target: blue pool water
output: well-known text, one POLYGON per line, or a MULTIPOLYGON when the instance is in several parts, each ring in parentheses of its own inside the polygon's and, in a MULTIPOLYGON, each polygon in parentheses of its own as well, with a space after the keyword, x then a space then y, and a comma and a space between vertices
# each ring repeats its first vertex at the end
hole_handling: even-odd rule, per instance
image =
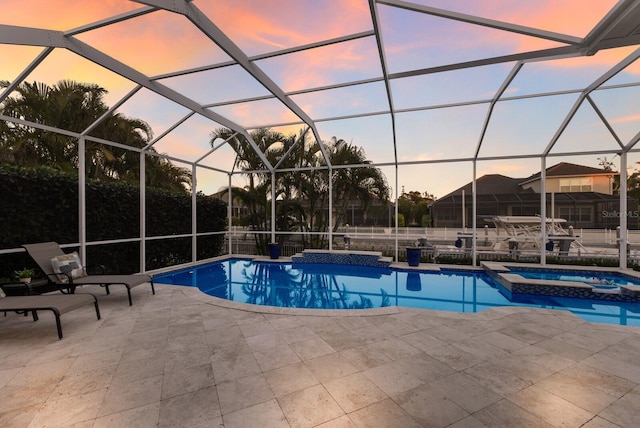
POLYGON ((529 279, 553 280, 583 282, 594 286, 598 288, 616 288, 622 285, 640 285, 640 281, 624 275, 615 273, 597 272, 590 272, 558 270, 524 269, 510 269, 509 273, 517 274, 529 279))
POLYGON ((395 269, 333 264, 301 264, 262 262, 243 259, 229 259, 222 261, 154 276, 154 282, 168 284, 197 287, 206 294, 229 300, 251 304, 281 307, 334 309, 362 309, 389 306, 399 306, 459 312, 479 312, 489 308, 503 306, 528 306, 568 310, 588 321, 627 325, 640 325, 640 304, 545 296, 522 295, 512 296, 485 273, 451 270, 437 272, 411 271, 395 269))

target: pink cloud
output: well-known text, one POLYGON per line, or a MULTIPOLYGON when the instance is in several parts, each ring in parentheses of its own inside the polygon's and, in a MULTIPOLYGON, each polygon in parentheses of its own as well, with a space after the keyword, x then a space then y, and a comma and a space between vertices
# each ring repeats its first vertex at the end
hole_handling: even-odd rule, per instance
MULTIPOLYGON (((511 23, 577 37, 585 37, 591 30, 609 11, 615 4, 616 0, 544 0, 533 2, 510 2, 504 7, 503 0, 493 0, 482 4, 484 10, 497 10, 497 14, 488 17, 511 23), (491 4, 495 5, 495 9, 491 8, 491 4)), ((549 48, 549 41, 531 36, 515 36, 511 42, 516 44, 516 51, 528 51, 549 48)))
POLYGON ((634 114, 636 115, 631 115, 619 117, 614 119, 610 120, 611 123, 623 123, 636 122, 640 121, 640 114, 634 114))
MULTIPOLYGON (((366 0, 337 0, 317 2, 298 1, 294 2, 267 1, 257 3, 244 1, 197 4, 237 44, 251 56, 257 54, 311 43, 371 29, 370 15, 366 0)), ((325 48, 294 55, 295 67, 287 74, 284 86, 297 88, 314 86, 327 82, 326 75, 329 68, 356 69, 362 60, 362 55, 352 45, 342 44, 337 48, 325 48), (298 59, 304 54, 304 60, 298 59)), ((291 57, 283 57, 286 62, 291 57)))
MULTIPOLYGON (((602 18, 615 6, 617 0, 546 0, 531 3, 532 7, 521 6, 519 1, 518 8, 514 8, 496 19, 577 37, 585 37, 602 18)), ((603 66, 612 67, 632 51, 634 47, 609 50, 604 50, 591 57, 586 61, 582 58, 574 58, 548 63, 552 66, 567 68, 581 68, 587 66, 603 66)), ((518 51, 528 51, 544 48, 545 41, 532 37, 522 37, 515 39, 518 51)), ((627 72, 640 73, 640 63, 627 68, 627 72)), ((503 0, 492 0, 498 4, 503 0)))
MULTIPOLYGON (((616 4, 615 0, 547 0, 534 2, 529 4, 520 2, 508 2, 512 7, 503 8, 503 12, 493 18, 503 21, 573 36, 578 37, 585 37, 591 30, 609 11, 616 4)), ((598 51, 596 55, 587 58, 583 57, 570 58, 544 63, 550 67, 568 68, 577 70, 589 67, 612 67, 633 51, 637 46, 598 51)), ((531 51, 550 47, 547 40, 526 36, 517 36, 510 39, 516 52, 531 51)), ((624 71, 635 74, 640 74, 640 62, 636 61, 624 71)), ((491 4, 498 8, 505 0, 489 0, 489 4, 482 2, 483 7, 491 11, 491 4)), ((489 32, 487 39, 483 40, 484 43, 502 43, 496 36, 493 41, 489 37, 499 35, 499 32, 489 32)))
POLYGON ((325 0, 321 2, 313 1, 295 1, 287 2, 272 0, 265 0, 260 2, 239 0, 232 2, 223 1, 203 2, 196 2, 196 6, 205 13, 239 45, 248 51, 266 52, 272 50, 300 45, 334 37, 347 33, 360 31, 371 28, 366 0, 325 0))

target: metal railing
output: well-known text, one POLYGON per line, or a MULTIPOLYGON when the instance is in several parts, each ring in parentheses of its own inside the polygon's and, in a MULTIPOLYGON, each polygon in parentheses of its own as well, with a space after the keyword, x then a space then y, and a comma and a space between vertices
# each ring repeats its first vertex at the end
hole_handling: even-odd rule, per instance
MULTIPOLYGON (((340 227, 333 235, 333 249, 347 249, 357 251, 376 251, 401 261, 406 260, 406 247, 413 247, 426 240, 430 249, 422 254, 424 262, 435 261, 440 255, 449 258, 466 258, 471 256, 471 248, 456 248, 455 242, 461 229, 445 228, 404 228, 362 227, 340 227)), ((597 259, 619 259, 618 232, 614 229, 577 229, 573 231, 579 250, 568 253, 561 253, 557 251, 547 252, 547 257, 560 256, 565 260, 597 259)), ((500 250, 494 243, 510 239, 504 232, 500 235, 496 234, 496 229, 490 228, 477 229, 477 256, 483 260, 502 260, 506 258, 515 258, 522 261, 537 261, 540 257, 540 250, 533 247, 525 249, 521 248, 515 253, 500 250)), ((233 241, 232 254, 257 254, 253 233, 243 228, 235 227, 226 236, 233 241)), ((291 256, 302 251, 302 233, 288 232, 286 243, 281 245, 281 256, 291 256)), ((640 262, 640 231, 631 229, 628 233, 629 250, 627 254, 627 261, 640 262)), ((470 235, 471 229, 467 229, 465 234, 470 235)), ((275 235, 285 235, 281 231, 275 235)))

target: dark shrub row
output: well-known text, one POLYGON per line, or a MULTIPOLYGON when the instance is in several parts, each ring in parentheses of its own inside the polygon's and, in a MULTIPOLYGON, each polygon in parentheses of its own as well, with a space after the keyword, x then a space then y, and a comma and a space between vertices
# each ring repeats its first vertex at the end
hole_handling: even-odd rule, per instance
MULTIPOLYGON (((79 242, 78 181, 76 177, 49 168, 25 169, 0 164, 0 249, 19 248, 22 244, 49 241, 65 244, 79 242)), ((140 188, 117 182, 89 181, 86 187, 86 226, 88 242, 119 239, 136 238, 140 237, 140 188)), ((191 195, 174 193, 154 188, 147 188, 145 197, 146 213, 146 237, 169 235, 188 234, 192 232, 191 195)), ((111 272, 132 273, 140 270, 140 243, 136 241, 127 243, 87 246, 87 264, 102 264, 111 272)), ((146 250, 146 270, 191 261, 191 242, 190 237, 147 241, 146 250)), ((226 204, 218 199, 197 194, 197 214, 198 232, 220 232, 226 229, 226 204)), ((14 270, 34 265, 25 253, 0 255, 0 278, 10 279, 14 270)), ((221 254, 224 240, 222 233, 197 238, 198 259, 213 257, 221 254)))

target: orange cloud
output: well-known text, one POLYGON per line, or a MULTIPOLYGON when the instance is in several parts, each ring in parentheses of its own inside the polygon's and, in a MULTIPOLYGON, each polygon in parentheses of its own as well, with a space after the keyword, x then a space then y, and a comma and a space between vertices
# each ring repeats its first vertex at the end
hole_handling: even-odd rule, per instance
MULTIPOLYGON (((366 0, 329 0, 309 2, 301 1, 287 3, 286 8, 278 0, 246 1, 207 1, 195 0, 194 4, 210 17, 230 38, 250 55, 304 44, 371 29, 369 6, 366 0)), ((156 74, 223 61, 227 56, 183 17, 167 12, 156 12, 148 15, 76 36, 104 52, 149 74, 156 74)), ((463 2, 464 13, 477 13, 499 20, 575 35, 582 36, 615 4, 614 0, 543 0, 530 3, 487 0, 482 2, 463 2)), ((373 74, 379 71, 375 46, 371 38, 272 59, 284 65, 279 83, 286 89, 311 87, 336 82, 341 72, 371 69, 373 74)), ((3 22, 7 24, 66 30, 141 7, 137 2, 118 0, 103 0, 96 2, 81 0, 4 0, 3 5, 3 22), (35 10, 39 13, 24 13, 35 10)), ((55 73, 46 73, 54 82, 64 77, 84 81, 91 80, 118 94, 130 89, 130 83, 106 71, 96 74, 83 58, 55 54, 52 58, 65 57, 54 66, 55 73)), ((548 47, 548 42, 525 36, 505 37, 506 32, 482 29, 470 32, 483 37, 471 38, 478 53, 485 46, 512 43, 512 51, 522 51, 536 48, 541 43, 548 47)), ((612 66, 622 58, 621 49, 603 51, 592 57, 554 61, 551 66, 578 68, 603 63, 612 66)), ((29 62, 22 59, 21 66, 7 69, 18 71, 2 78, 13 78, 29 62)), ((640 73, 640 60, 626 71, 640 73)), ((284 114, 283 121, 290 120, 290 114, 284 114)), ((44 76, 46 71, 37 71, 44 76)), ((244 113, 256 115, 254 111, 244 113)), ((421 43, 420 37, 414 43, 421 43)), ((632 49, 625 49, 625 55, 632 49)))
POLYGON ((168 12, 160 11, 76 36, 81 40, 149 75, 161 74, 226 60, 229 58, 201 32, 193 26, 182 16, 168 12))
POLYGON ((88 23, 100 20, 104 18, 140 8, 140 4, 134 2, 119 0, 103 0, 97 1, 75 0, 4 0, 2 4, 2 23, 4 24, 64 31, 81 26, 88 23))
MULTIPOLYGON (((227 59, 226 55, 183 17, 167 12, 156 12, 78 35, 78 39, 146 74, 152 75, 206 64, 227 59)), ((120 0, 108 0, 97 2, 73 0, 65 1, 63 8, 60 1, 27 0, 14 2, 6 7, 11 12, 2 17, 5 24, 45 28, 65 31, 95 21, 142 7, 138 3, 120 0), (37 14, 25 13, 25 10, 39 10, 37 14)), ((28 79, 41 81, 51 84, 61 79, 71 79, 86 82, 97 83, 109 90, 114 102, 134 85, 107 70, 101 68, 80 57, 61 49, 54 51, 28 79)), ((3 66, 5 73, 9 70, 10 74, 1 78, 12 79, 40 52, 41 48, 17 47, 23 53, 15 66, 3 66)))
POLYGON ((636 115, 631 115, 619 117, 614 119, 610 120, 610 123, 624 123, 640 121, 640 114, 634 114, 636 115))
MULTIPOLYGON (((337 1, 321 2, 297 2, 286 7, 266 1, 261 3, 227 2, 194 2, 195 6, 200 8, 238 45, 250 55, 301 45, 338 36, 345 33, 362 31, 371 27, 367 2, 362 0, 337 1), (313 20, 304 19, 311 12, 317 17, 313 20), (278 11, 276 18, 273 11, 278 11)), ((144 73, 153 75, 228 60, 227 56, 205 36, 180 16, 166 12, 157 12, 81 35, 77 37, 117 59, 132 65, 144 73)), ((283 57, 275 59, 290 62, 281 76, 286 80, 278 82, 286 88, 302 88, 335 82, 335 78, 329 77, 329 69, 337 67, 342 70, 352 70, 361 68, 364 61, 357 42, 283 57)))

